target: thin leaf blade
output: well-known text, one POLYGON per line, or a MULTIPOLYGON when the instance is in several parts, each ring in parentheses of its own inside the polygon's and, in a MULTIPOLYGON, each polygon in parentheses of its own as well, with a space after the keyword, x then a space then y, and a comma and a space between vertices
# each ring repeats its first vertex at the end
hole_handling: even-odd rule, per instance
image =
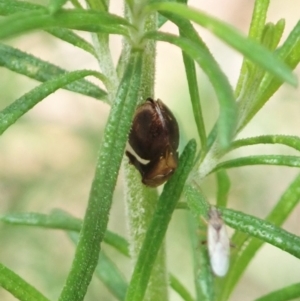
POLYGON ((287 146, 293 148, 298 151, 300 151, 300 137, 296 136, 286 135, 263 135, 261 136, 251 137, 237 140, 232 143, 230 150, 233 150, 238 148, 252 145, 263 144, 279 144, 287 146))
POLYGON ((300 157, 296 156, 271 155, 256 155, 258 156, 253 156, 243 157, 226 161, 220 163, 210 172, 213 172, 219 170, 223 168, 225 169, 245 166, 256 165, 274 165, 283 166, 296 167, 300 167, 300 157))
POLYGON ((235 131, 237 116, 237 108, 233 91, 226 77, 204 46, 201 47, 200 44, 183 37, 178 37, 174 35, 158 32, 150 32, 145 35, 145 38, 155 39, 155 40, 168 42, 178 46, 196 61, 200 65, 211 81, 218 98, 220 107, 220 115, 218 121, 218 135, 220 146, 225 149, 229 146, 234 135, 235 131))
MULTIPOLYGON (((29 213, 14 213, 6 214, 0 217, 0 221, 1 221, 7 224, 25 226, 40 227, 48 229, 58 229, 68 231, 80 232, 82 225, 82 220, 74 217, 67 213, 59 209, 55 209, 48 215, 44 214, 31 212, 29 213)), ((122 254, 129 257, 129 245, 127 241, 121 236, 111 231, 107 230, 104 237, 104 242, 111 246, 117 250, 122 254)))
POLYGON ((74 9, 72 10, 60 10, 56 15, 50 15, 46 9, 40 9, 33 11, 28 11, 12 15, 1 20, 0 21, 0 39, 4 39, 28 31, 40 29, 46 29, 58 27, 94 32, 101 32, 124 35, 127 35, 127 30, 122 26, 131 26, 125 19, 105 12, 100 12, 89 10, 74 9))
MULTIPOLYGON (((121 272, 110 258, 101 250, 97 266, 95 272, 96 277, 101 281, 116 298, 117 300, 122 301, 125 299, 126 292, 128 285, 124 277, 121 272)), ((72 241, 76 244, 78 243, 79 236, 77 233, 71 232, 69 235, 72 241)))
POLYGON ((247 214, 232 210, 233 209, 220 208, 219 209, 226 224, 233 228, 248 234, 281 249, 298 258, 300 258, 300 237, 290 233, 278 227, 272 223, 247 214))
POLYGON ((165 3, 148 4, 148 10, 162 11, 174 13, 184 18, 186 18, 208 29, 222 40, 241 53, 252 61, 258 64, 266 70, 273 74, 280 79, 294 86, 297 86, 297 79, 288 67, 274 55, 260 45, 251 40, 246 38, 242 35, 234 28, 221 21, 206 14, 205 13, 182 4, 165 2, 165 3))
MULTIPOLYGON (((8 45, 2 44, 0 42, 0 66, 5 67, 10 70, 26 76, 41 82, 45 82, 51 80, 60 75, 67 74, 67 71, 55 65, 48 62, 42 60, 34 56, 12 47, 8 45)), ((86 80, 81 79, 77 81, 72 82, 63 87, 64 89, 92 97, 100 100, 107 101, 106 99, 107 93, 96 85, 86 80)))
POLYGON ((22 301, 49 301, 49 299, 48 299, 44 296, 36 289, 22 278, 15 273, 11 270, 2 264, 0 262, 0 286, 2 287, 9 292, 19 300, 22 301))
POLYGON ((44 83, 25 94, 0 112, 0 136, 6 130, 22 116, 26 113, 32 108, 46 97, 60 88, 72 82, 82 78, 86 76, 93 75, 98 77, 100 73, 93 71, 86 70, 84 71, 76 71, 65 74, 57 77, 44 83))

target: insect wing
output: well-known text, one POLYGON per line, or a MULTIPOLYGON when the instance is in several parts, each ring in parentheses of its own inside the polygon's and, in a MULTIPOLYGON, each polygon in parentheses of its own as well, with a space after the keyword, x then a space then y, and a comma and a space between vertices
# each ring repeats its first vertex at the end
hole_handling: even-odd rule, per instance
POLYGON ((208 226, 208 250, 212 269, 215 275, 221 277, 225 276, 228 270, 229 266, 229 262, 230 242, 227 233, 225 224, 221 218, 218 213, 218 216, 210 215, 208 226))

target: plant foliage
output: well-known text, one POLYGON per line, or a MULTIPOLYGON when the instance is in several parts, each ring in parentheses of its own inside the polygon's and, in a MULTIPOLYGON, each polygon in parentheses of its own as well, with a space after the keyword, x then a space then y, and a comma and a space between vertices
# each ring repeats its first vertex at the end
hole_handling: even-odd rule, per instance
MULTIPOLYGON (((297 79, 293 73, 300 60, 300 20, 285 40, 281 40, 286 20, 280 20, 276 23, 266 23, 269 0, 256 0, 248 36, 244 36, 236 28, 202 11, 189 6, 185 1, 146 1, 126 0, 124 17, 110 13, 108 0, 86 0, 83 5, 76 0, 50 0, 48 6, 17 0, 0 0, 0 66, 18 74, 36 80, 39 84, 0 110, 0 134, 10 135, 9 129, 36 105, 60 88, 87 96, 110 105, 110 111, 100 145, 86 210, 82 221, 62 211, 56 210, 48 214, 35 213, 1 212, 1 222, 8 224, 62 230, 68 233, 75 246, 75 250, 70 269, 58 297, 58 301, 80 301, 84 299, 93 276, 97 277, 108 289, 114 298, 121 301, 168 300, 168 288, 169 284, 185 301, 202 300, 227 300, 257 251, 266 242, 300 259, 300 237, 286 231, 280 227, 298 204, 300 197, 300 179, 299 174, 286 190, 268 216, 264 219, 229 209, 231 181, 226 169, 252 165, 276 165, 300 168, 300 155, 291 156, 272 154, 253 155, 225 160, 224 156, 237 148, 260 144, 281 144, 300 151, 300 137, 289 135, 266 135, 241 139, 236 138, 271 97, 284 83, 297 87, 297 79), (107 229, 117 180, 135 108, 148 97, 153 97, 155 78, 155 46, 158 41, 168 43, 170 47, 178 47, 182 52, 194 120, 199 135, 188 142, 180 156, 178 169, 165 185, 161 193, 141 185, 138 173, 124 162, 125 202, 128 208, 129 240, 107 229), (225 278, 216 280, 211 270, 206 246, 198 242, 206 240, 206 226, 201 220, 207 218, 210 205, 201 190, 202 180, 210 174, 217 176, 216 205, 225 223, 236 230, 231 239, 235 249, 230 259, 230 270, 225 278), (25 39, 31 31, 45 31, 56 39, 70 44, 93 56, 99 63, 100 69, 69 71, 10 45, 11 40, 25 39), (164 239, 171 219, 176 208, 183 208, 189 211, 188 225, 190 230, 194 274, 195 292, 190 292, 175 275, 169 273, 165 264, 164 239), (241 54, 244 58, 236 88, 232 88, 228 78, 197 31, 195 25, 201 26, 241 54), (202 69, 210 81, 218 100, 219 115, 211 132, 207 134, 196 71, 197 66, 202 69), (103 244, 110 245, 119 253, 131 258, 133 273, 125 278, 111 256, 102 249, 103 244), (123 47, 117 66, 112 59, 109 38, 113 34, 123 37, 123 47), (178 36, 159 29, 167 21, 173 22, 178 28, 178 36), (92 34, 92 44, 79 35, 78 30, 92 34), (104 89, 86 79, 87 75, 92 76, 103 83, 104 89), (197 150, 196 140, 201 143, 197 150), (184 202, 177 203, 182 198, 184 202)), ((10 269, 0 262, 0 286, 21 301, 49 300, 44 294, 10 269)), ((262 297, 257 300, 287 300, 300 297, 299 283, 295 283, 262 297)))

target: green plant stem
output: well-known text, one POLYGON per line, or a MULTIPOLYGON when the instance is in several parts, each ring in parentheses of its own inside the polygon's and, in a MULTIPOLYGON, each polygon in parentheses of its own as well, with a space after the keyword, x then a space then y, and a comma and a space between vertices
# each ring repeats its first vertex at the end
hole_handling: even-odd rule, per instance
MULTIPOLYGON (((126 157, 124 161, 125 176, 125 196, 128 218, 130 241, 130 248, 132 260, 135 264, 143 242, 146 232, 155 210, 158 198, 158 194, 156 189, 145 187, 141 182, 141 177, 133 167, 128 164, 128 160, 126 157)), ((144 300, 149 301, 155 300, 160 301, 166 301, 168 298, 168 279, 165 258, 165 249, 163 243, 157 257, 151 275, 144 300)), ((149 97, 154 98, 155 61, 156 53, 156 42, 148 40, 144 46, 143 51, 143 67, 141 79, 141 87, 139 95, 140 102, 144 102, 149 97)), ((133 24, 137 26, 141 27, 141 32, 155 30, 157 26, 157 19, 155 13, 150 14, 146 19, 140 20, 139 10, 132 12, 129 7, 127 13, 133 24)), ((127 50, 130 46, 127 43, 124 45, 125 49, 122 60, 126 62, 127 50)), ((133 36, 134 39, 138 42, 138 36, 133 36)))
POLYGON ((173 212, 175 209, 187 178, 192 168, 196 149, 196 144, 194 140, 191 140, 187 145, 183 153, 180 158, 178 167, 174 174, 166 184, 157 204, 156 209, 150 224, 143 243, 128 289, 126 297, 126 301, 142 301, 144 297, 150 276, 159 250, 164 239, 165 234, 173 212))
POLYGON ((108 38, 106 34, 102 34, 98 33, 96 34, 92 34, 93 41, 97 56, 100 68, 103 73, 109 80, 110 84, 107 88, 110 102, 113 102, 119 83, 119 80, 114 66, 113 63, 109 46, 109 42, 108 38))
POLYGON ((83 223, 71 270, 59 299, 61 301, 82 301, 85 295, 98 261, 100 248, 100 243, 103 239, 106 231, 112 199, 117 177, 133 116, 137 103, 142 64, 141 56, 140 52, 134 51, 131 55, 124 75, 120 85, 106 125, 98 159, 94 178, 91 189, 88 205, 83 223))
MULTIPOLYGON (((146 232, 154 213, 158 198, 157 189, 149 188, 142 184, 140 174, 136 171, 134 167, 128 164, 128 160, 127 157, 124 163, 126 179, 125 184, 125 195, 128 218, 130 243, 130 251, 131 259, 134 265, 136 262, 145 237, 146 232)), ((163 247, 158 255, 156 263, 149 282, 149 286, 147 289, 147 298, 157 294, 157 299, 152 300, 167 300, 167 280, 166 273, 164 247, 163 247), (157 287, 154 286, 155 282, 157 287), (156 283, 160 280, 160 283, 156 283)))
MULTIPOLYGON (((108 92, 110 101, 113 102, 119 83, 119 79, 115 68, 113 62, 109 45, 109 35, 104 33, 93 33, 92 36, 93 42, 95 49, 100 68, 104 75, 109 79, 111 84, 108 88, 108 92)), ((108 3, 103 0, 87 0, 88 6, 94 10, 98 11, 102 11, 106 12, 108 9, 108 3)))

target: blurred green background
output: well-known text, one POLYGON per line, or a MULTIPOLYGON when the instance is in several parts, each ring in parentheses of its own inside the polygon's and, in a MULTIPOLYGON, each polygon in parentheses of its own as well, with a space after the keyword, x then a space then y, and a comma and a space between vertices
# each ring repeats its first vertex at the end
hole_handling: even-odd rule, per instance
MULTIPOLYGON (((60 90, 47 98, 3 134, 0 140, 0 214, 15 212, 38 212, 47 214, 54 208, 62 208, 77 217, 83 217, 93 176, 98 149, 109 110, 108 106, 96 100, 70 92, 60 90)), ((0 223, 0 261, 26 279, 53 300, 57 299, 71 264, 74 251, 74 247, 66 234, 60 231, 4 225, 0 223)), ((296 169, 281 167, 268 167, 259 166, 228 170, 232 183, 229 201, 229 207, 263 218, 267 215, 297 173, 296 169)), ((230 299, 234 301, 250 301, 270 291, 300 281, 300 261, 276 248, 266 245, 259 251, 230 299)), ((181 137, 181 149, 188 139, 196 136, 180 50, 164 43, 159 43, 157 49, 157 71, 155 93, 153 97, 162 99, 173 111, 180 125, 181 137)), ((300 90, 285 85, 242 132, 240 137, 245 137, 264 134, 287 134, 300 135, 300 90)), ((80 50, 56 39, 44 32, 34 32, 26 36, 6 41, 11 45, 69 70, 99 68, 94 58, 80 50)), ((193 286, 191 251, 186 224, 186 213, 178 210, 174 215, 167 237, 168 268, 181 279, 184 284, 192 290, 193 286)), ((226 0, 193 0, 190 4, 231 24, 246 34, 249 26, 254 1, 226 0)), ((234 87, 241 63, 241 56, 227 47, 206 31, 199 28, 200 33, 234 87)), ((0 68, 0 110, 37 85, 37 82, 0 68)), ((276 22, 280 18, 286 18, 285 37, 300 18, 300 11, 295 9, 299 4, 298 0, 271 1, 268 21, 276 22)), ((209 132, 218 114, 218 108, 215 95, 208 81, 199 69, 199 82, 206 125, 209 132)), ((126 237, 126 213, 123 196, 122 175, 120 175, 108 228, 126 237)), ((278 146, 258 146, 236 151, 230 156, 241 156, 253 154, 295 154, 292 150, 278 146)), ((85 300, 107 300, 115 300, 98 280, 94 279, 85 300)), ((299 205, 283 227, 294 234, 300 235, 300 210, 299 205)), ((128 279, 132 268, 129 261, 109 247, 105 247, 109 255, 114 258, 128 279)), ((215 177, 209 176, 201 185, 211 204, 215 201, 215 177)), ((121 38, 113 36, 111 40, 112 54, 116 63, 122 44, 121 38)), ((113 12, 122 14, 122 0, 112 0, 111 7, 113 12)), ((0 301, 16 300, 0 287, 0 301)), ((167 22, 161 30, 177 33, 175 26, 167 22)), ((170 292, 171 300, 181 300, 175 293, 170 292)), ((79 33, 88 40, 92 40, 87 33, 79 33)), ((46 5, 46 1, 35 1, 46 5)), ((295 73, 300 74, 299 67, 295 73)))

